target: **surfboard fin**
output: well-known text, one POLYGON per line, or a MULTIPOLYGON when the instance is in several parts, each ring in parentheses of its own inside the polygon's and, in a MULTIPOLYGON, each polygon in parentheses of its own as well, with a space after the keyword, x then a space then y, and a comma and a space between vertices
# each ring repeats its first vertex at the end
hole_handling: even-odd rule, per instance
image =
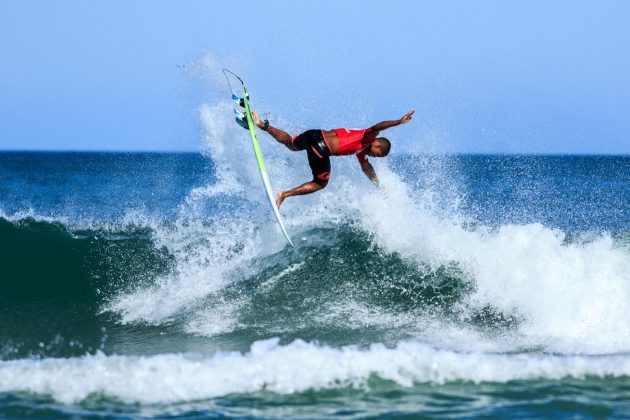
POLYGON ((236 121, 238 125, 239 125, 245 129, 249 129, 249 126, 245 113, 241 112, 236 109, 234 109, 234 113, 236 114, 235 122, 236 121))
MULTIPOLYGON (((245 106, 244 99, 236 96, 236 95, 233 94, 232 96, 232 100, 238 105, 244 108, 245 106)), ((246 97, 249 101, 249 95, 247 92, 246 97)))

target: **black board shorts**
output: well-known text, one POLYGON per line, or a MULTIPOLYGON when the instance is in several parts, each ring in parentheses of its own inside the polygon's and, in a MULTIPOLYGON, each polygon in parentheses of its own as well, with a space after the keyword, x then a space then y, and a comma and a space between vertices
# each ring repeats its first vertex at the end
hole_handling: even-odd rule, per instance
POLYGON ((321 130, 312 129, 304 132, 295 137, 292 142, 297 150, 306 150, 309 164, 312 172, 314 182, 324 187, 326 186, 330 177, 330 172, 331 168, 330 161, 330 151, 325 141, 321 130))

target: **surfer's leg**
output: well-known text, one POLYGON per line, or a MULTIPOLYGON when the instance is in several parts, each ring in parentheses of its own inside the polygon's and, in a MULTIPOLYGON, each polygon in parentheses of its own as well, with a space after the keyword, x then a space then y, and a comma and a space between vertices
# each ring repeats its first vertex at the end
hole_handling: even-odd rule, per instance
POLYGON ((299 151, 299 149, 293 145, 292 138, 289 134, 281 130, 276 128, 269 125, 266 131, 279 142, 285 145, 289 150, 294 151, 299 151))
POLYGON ((298 195, 304 195, 313 193, 320 190, 324 188, 323 186, 318 183, 312 182, 314 181, 309 181, 297 187, 287 191, 282 191, 278 193, 276 203, 279 208, 286 197, 298 195))
POLYGON ((293 145, 292 138, 289 134, 284 131, 269 125, 265 128, 265 124, 261 121, 259 116, 257 112, 252 112, 252 117, 254 120, 255 125, 267 132, 277 141, 282 144, 283 144, 288 148, 293 151, 299 150, 293 145))
POLYGON ((330 175, 330 169, 331 169, 329 156, 319 155, 312 146, 307 149, 307 155, 309 163, 313 176, 313 180, 305 183, 293 189, 286 191, 282 191, 278 193, 277 200, 276 202, 279 208, 285 198, 292 196, 310 194, 320 190, 327 186, 330 175))

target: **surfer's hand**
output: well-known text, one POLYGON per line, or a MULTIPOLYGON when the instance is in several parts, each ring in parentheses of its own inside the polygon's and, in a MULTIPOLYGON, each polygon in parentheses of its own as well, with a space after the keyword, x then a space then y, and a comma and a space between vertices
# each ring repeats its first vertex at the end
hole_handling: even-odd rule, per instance
POLYGON ((261 121, 257 112, 253 111, 252 113, 252 117, 254 122, 257 127, 262 128, 264 124, 265 123, 261 121))
POLYGON ((412 116, 415 112, 415 110, 416 109, 412 110, 403 116, 399 121, 400 124, 404 124, 408 122, 412 119, 412 116))

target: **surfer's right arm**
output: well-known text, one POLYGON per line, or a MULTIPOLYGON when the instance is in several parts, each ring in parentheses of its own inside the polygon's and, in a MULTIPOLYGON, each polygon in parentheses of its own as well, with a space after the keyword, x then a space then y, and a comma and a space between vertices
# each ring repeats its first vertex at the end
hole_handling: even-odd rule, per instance
POLYGON ((379 185, 379 181, 376 173, 373 167, 370 162, 369 162, 365 156, 363 156, 363 160, 359 155, 357 155, 361 166, 361 168, 364 173, 370 180, 374 185, 378 187, 379 185))

